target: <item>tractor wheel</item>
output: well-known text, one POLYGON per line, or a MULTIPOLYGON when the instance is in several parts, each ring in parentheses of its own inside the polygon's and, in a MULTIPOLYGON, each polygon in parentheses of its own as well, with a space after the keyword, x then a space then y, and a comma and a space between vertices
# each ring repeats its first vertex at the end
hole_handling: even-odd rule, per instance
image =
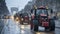
POLYGON ((34 25, 34 31, 38 31, 38 25, 34 25))
POLYGON ((32 23, 31 25, 31 30, 33 30, 33 26, 34 27, 32 23))
POLYGON ((55 27, 53 25, 50 30, 51 31, 55 31, 55 27))
POLYGON ((45 27, 45 31, 49 31, 49 27, 45 27))
POLYGON ((55 24, 54 20, 50 20, 50 31, 55 31, 55 24))

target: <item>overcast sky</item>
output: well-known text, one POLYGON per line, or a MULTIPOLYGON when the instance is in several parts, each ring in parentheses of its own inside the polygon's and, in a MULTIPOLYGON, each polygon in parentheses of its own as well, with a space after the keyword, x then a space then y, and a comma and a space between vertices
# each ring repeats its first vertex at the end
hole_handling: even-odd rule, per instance
POLYGON ((24 7, 28 2, 29 1, 31 0, 6 0, 6 4, 10 12, 10 8, 13 7, 18 7, 19 9, 20 10, 24 8, 24 7))

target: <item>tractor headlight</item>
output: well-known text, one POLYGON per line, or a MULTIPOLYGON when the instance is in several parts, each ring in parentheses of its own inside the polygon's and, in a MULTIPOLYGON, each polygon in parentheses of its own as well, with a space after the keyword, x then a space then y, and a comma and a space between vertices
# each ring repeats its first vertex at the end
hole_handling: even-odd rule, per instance
POLYGON ((44 19, 43 17, 42 19, 44 19))
POLYGON ((44 18, 47 19, 49 18, 44 18))
POLYGON ((17 20, 20 18, 16 17, 17 20))
POLYGON ((20 18, 16 17, 16 21, 19 21, 19 19, 20 18))
POLYGON ((23 21, 23 17, 21 20, 23 21))
POLYGON ((12 19, 14 19, 14 16, 9 17, 12 19))

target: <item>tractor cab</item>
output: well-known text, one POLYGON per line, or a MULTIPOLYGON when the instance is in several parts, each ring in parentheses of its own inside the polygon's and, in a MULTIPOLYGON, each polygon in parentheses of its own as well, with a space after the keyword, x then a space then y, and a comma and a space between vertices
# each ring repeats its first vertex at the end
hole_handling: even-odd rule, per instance
POLYGON ((52 13, 52 9, 48 9, 44 7, 39 7, 41 8, 33 9, 31 10, 32 18, 33 19, 36 19, 43 18, 41 19, 45 18, 43 19, 47 18, 45 19, 49 18, 49 17, 52 13), (34 17, 35 18, 33 18, 33 17, 34 17))

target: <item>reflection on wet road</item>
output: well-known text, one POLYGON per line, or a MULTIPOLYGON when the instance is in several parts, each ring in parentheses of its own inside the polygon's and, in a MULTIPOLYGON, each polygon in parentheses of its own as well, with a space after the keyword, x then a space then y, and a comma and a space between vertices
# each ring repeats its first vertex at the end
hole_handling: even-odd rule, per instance
POLYGON ((30 30, 30 26, 28 25, 21 25, 22 29, 20 29, 24 31, 24 33, 22 32, 21 34, 23 33, 24 34, 60 34, 60 28, 58 24, 60 24, 59 21, 55 21, 55 25, 56 23, 55 27, 56 25, 55 31, 49 32, 42 31, 38 32, 34 32, 30 30))
POLYGON ((20 34, 60 34, 60 29, 59 28, 55 28, 55 31, 49 32, 42 31, 38 32, 34 32, 30 30, 30 26, 28 25, 21 25, 21 31, 24 31, 20 34))
POLYGON ((20 34, 20 28, 16 22, 14 20, 10 19, 6 20, 8 19, 3 19, 5 20, 4 24, 5 23, 3 28, 1 32, 1 34, 20 34))
POLYGON ((36 32, 36 34, 54 34, 54 32, 36 32))
POLYGON ((57 24, 60 24, 59 21, 55 21, 56 25, 55 31, 53 32, 44 32, 46 31, 35 32, 30 30, 30 25, 22 25, 10 19, 6 20, 3 21, 5 21, 5 25, 1 33, 2 34, 60 34, 60 28, 59 27, 60 25, 57 24), (58 27, 58 28, 57 29, 57 27, 58 27))

